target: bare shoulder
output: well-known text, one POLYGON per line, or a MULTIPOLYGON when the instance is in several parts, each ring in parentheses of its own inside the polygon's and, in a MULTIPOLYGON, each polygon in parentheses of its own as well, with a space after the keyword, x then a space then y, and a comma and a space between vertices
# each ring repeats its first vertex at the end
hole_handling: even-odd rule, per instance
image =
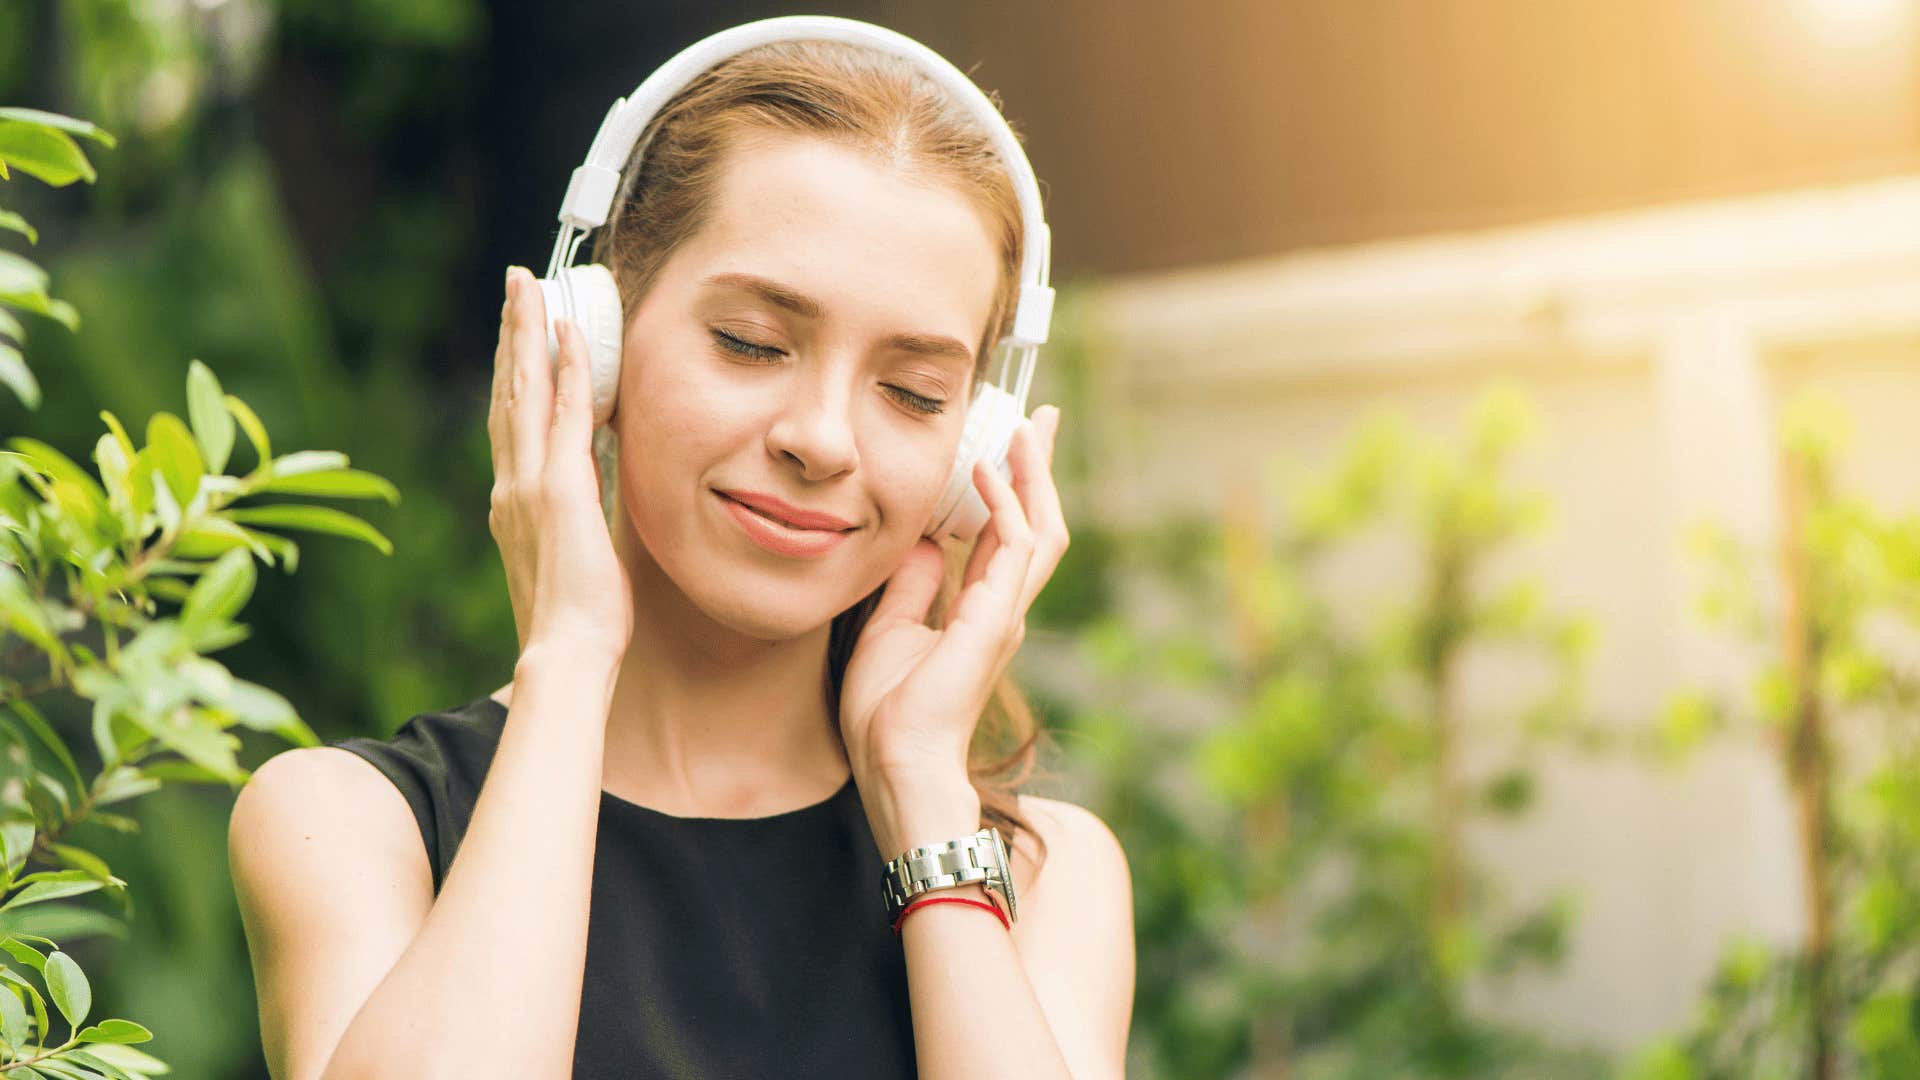
POLYGON ((1090 873, 1109 886, 1127 884, 1127 871, 1124 852, 1115 833, 1096 813, 1078 804, 1059 799, 1023 793, 1018 795, 1019 810, 1046 844, 1046 858, 1042 864, 1027 843, 1016 843, 1012 855, 1016 895, 1024 895, 1035 886, 1038 877, 1057 863, 1070 868, 1059 876, 1080 880, 1090 873))
POLYGON ((275 1076, 317 1077, 352 1016, 423 924, 433 902, 431 870, 416 821, 402 794, 370 762, 340 747, 317 746, 284 750, 255 769, 236 798, 229 820, 229 863, 255 980, 263 1047, 275 1076))
POLYGON ((1022 881, 1022 858, 1016 853, 1013 868, 1019 916, 1012 929, 1015 946, 1052 1034, 1075 1077, 1123 1077, 1135 984, 1135 962, 1131 877, 1123 848, 1113 830, 1095 813, 1068 801, 1022 794, 1018 804, 1048 847, 1038 880, 1022 881))
POLYGON ((235 801, 229 829, 270 830, 271 837, 286 838, 282 828, 320 819, 350 825, 400 823, 393 810, 403 811, 408 829, 415 828, 410 809, 398 789, 367 760, 344 748, 324 745, 283 750, 253 770, 235 801))
MULTIPOLYGON (((243 905, 251 892, 271 907, 284 887, 298 885, 310 874, 324 875, 331 861, 342 858, 396 877, 402 896, 431 898, 431 871, 412 811, 397 788, 368 761, 348 750, 331 745, 283 750, 255 769, 237 796, 229 818, 229 860, 243 905)), ((269 915, 264 907, 254 914, 269 915)))

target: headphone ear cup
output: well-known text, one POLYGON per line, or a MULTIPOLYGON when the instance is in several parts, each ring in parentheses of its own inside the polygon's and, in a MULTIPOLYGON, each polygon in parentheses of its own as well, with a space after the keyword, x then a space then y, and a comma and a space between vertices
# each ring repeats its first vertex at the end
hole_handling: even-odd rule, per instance
POLYGON ((571 317, 581 329, 586 340, 589 357, 589 372, 593 401, 593 424, 597 429, 610 419, 617 396, 624 324, 619 291, 611 272, 602 264, 593 263, 564 267, 557 279, 540 278, 547 321, 547 334, 550 359, 557 364, 558 353, 557 320, 571 317))
POLYGON ((973 483, 972 472, 975 461, 988 460, 1004 479, 1011 480, 1005 461, 1013 433, 1024 420, 1014 395, 996 385, 982 384, 970 406, 954 466, 925 536, 936 541, 948 537, 963 541, 974 540, 991 517, 989 509, 973 483))

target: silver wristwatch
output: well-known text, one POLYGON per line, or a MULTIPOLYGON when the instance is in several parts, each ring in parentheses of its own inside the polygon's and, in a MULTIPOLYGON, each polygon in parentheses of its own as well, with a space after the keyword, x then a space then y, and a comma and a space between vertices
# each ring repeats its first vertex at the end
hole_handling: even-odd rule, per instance
POLYGON ((1004 901, 1009 922, 1017 921, 1016 901, 1007 849, 996 827, 987 827, 959 839, 912 848, 886 864, 883 873, 883 884, 889 920, 895 920, 908 904, 922 894, 937 889, 976 883, 999 894, 1004 901))

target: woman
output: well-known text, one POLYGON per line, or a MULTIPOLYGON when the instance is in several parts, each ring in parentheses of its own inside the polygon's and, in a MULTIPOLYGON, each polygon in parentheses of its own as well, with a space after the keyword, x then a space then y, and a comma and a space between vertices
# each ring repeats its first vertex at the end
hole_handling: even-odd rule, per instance
POLYGON ((764 45, 724 61, 662 109, 615 218, 593 252, 615 274, 625 314, 612 458, 592 454, 591 390, 578 326, 562 321, 557 369, 549 372, 544 299, 527 270, 509 270, 488 420, 495 472, 490 527, 503 556, 521 650, 510 684, 455 709, 416 715, 393 738, 287 751, 257 769, 234 808, 229 848, 259 992, 262 1039, 275 1077, 689 1077, 922 1076, 1120 1077, 1134 985, 1130 893, 1124 854, 1100 819, 1073 804, 1016 793, 995 778, 1033 765, 1034 721, 1005 677, 1031 603, 1069 542, 1049 468, 1058 410, 1044 407, 1012 440, 1010 483, 985 466, 973 474, 992 519, 971 550, 949 551, 922 537, 958 450, 963 416, 1011 309, 1023 237, 1010 179, 977 124, 905 60, 824 39, 764 45), (1008 835, 1017 915, 980 883, 949 887, 890 921, 880 885, 887 859, 991 825, 1008 835), (1006 727, 1019 745, 1004 761, 980 760, 974 746, 1006 727), (766 520, 818 514, 803 533, 766 520))

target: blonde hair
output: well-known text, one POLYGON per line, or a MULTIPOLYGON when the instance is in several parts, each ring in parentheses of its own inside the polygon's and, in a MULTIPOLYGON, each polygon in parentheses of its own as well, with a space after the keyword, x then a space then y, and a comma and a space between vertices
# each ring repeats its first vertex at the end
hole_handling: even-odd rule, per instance
MULTIPOLYGON (((991 314, 977 347, 969 402, 982 384, 995 343, 1007 332, 1017 298, 1024 229, 1014 183, 990 139, 972 114, 911 62, 873 49, 827 39, 767 43, 730 57, 704 72, 665 103, 643 131, 625 170, 610 222, 595 235, 591 259, 611 269, 629 320, 673 252, 707 223, 719 187, 721 160, 742 137, 759 131, 823 137, 889 164, 941 181, 972 196, 996 227, 1001 276, 991 314)), ((999 827, 1010 847, 1021 832, 1031 833, 1044 860, 1045 842, 1018 811, 1017 788, 1033 777, 1045 732, 1017 684, 1004 675, 995 686, 969 751, 968 776, 981 800, 983 822, 999 827)), ((834 618, 829 638, 826 692, 829 708, 837 716, 841 681, 855 644, 885 586, 834 618)), ((602 501, 611 527, 618 527, 617 439, 610 424, 595 431, 594 450, 602 478, 602 501)), ((943 542, 943 581, 930 610, 930 625, 941 626, 957 597, 970 547, 943 542)))

